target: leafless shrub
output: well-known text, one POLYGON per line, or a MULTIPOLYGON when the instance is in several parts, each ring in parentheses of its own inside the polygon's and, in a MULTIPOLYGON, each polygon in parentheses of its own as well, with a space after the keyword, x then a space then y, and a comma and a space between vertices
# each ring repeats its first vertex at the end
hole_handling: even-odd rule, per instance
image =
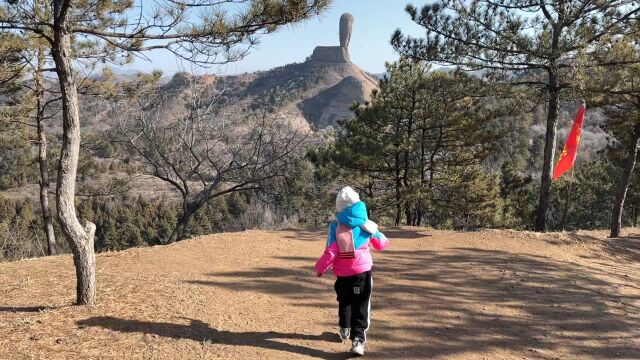
POLYGON ((46 240, 35 231, 27 233, 20 231, 16 225, 0 222, 0 262, 18 260, 28 258, 44 256, 47 254, 47 247, 46 240))
MULTIPOLYGON (((188 86, 174 91, 164 92, 157 89, 136 97, 133 104, 128 100, 119 105, 126 114, 120 124, 121 133, 133 152, 137 154, 144 165, 146 172, 171 185, 182 197, 182 213, 168 242, 181 239, 194 213, 212 199, 235 192, 262 190, 267 181, 282 176, 302 158, 302 146, 309 133, 309 128, 295 125, 294 120, 267 110, 226 113, 217 110, 216 103, 224 89, 217 93, 208 80, 185 76, 188 86), (182 105, 176 108, 176 100, 182 105)), ((247 214, 246 227, 265 226, 273 223, 266 211, 247 214)))

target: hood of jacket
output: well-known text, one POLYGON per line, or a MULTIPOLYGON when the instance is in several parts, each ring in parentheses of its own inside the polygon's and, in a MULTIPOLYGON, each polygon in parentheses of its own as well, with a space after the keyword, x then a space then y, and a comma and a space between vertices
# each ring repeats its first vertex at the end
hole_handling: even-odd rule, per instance
POLYGON ((367 210, 365 203, 360 201, 344 209, 337 214, 337 219, 339 223, 352 228, 356 228, 366 223, 368 219, 367 210))

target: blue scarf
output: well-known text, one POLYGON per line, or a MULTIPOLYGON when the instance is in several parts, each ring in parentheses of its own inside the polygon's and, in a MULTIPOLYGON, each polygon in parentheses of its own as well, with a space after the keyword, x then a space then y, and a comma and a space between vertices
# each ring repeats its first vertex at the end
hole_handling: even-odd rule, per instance
POLYGON ((350 228, 353 236, 354 246, 354 250, 357 249, 369 241, 372 234, 370 234, 359 227, 368 220, 367 209, 365 203, 360 201, 344 209, 337 214, 337 222, 331 222, 330 229, 327 243, 327 247, 331 246, 336 240, 336 230, 339 223, 350 228))

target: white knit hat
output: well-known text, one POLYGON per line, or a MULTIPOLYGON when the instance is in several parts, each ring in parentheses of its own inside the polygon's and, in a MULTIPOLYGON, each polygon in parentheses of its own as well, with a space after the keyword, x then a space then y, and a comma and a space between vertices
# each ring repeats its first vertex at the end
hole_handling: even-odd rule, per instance
POLYGON ((360 201, 359 195, 352 188, 347 186, 341 189, 338 193, 336 197, 336 208, 337 212, 341 212, 344 209, 360 201))

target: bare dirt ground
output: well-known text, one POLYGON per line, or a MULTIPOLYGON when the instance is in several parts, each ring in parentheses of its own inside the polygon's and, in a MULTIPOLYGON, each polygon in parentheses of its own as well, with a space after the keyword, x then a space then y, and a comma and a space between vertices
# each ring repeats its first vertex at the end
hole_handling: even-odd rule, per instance
MULTIPOLYGON (((100 254, 97 259, 99 304, 94 307, 70 306, 74 298, 74 272, 70 255, 0 264, 0 359, 236 359, 347 358, 348 344, 339 342, 336 332, 336 307, 332 276, 316 278, 311 267, 324 248, 325 232, 291 230, 279 232, 254 231, 207 236, 166 246, 100 254)), ((387 229, 392 245, 386 253, 375 254, 373 310, 366 358, 386 359, 640 359, 640 238, 627 228, 628 237, 606 240, 604 232, 582 232, 578 234, 539 234, 509 231, 454 232, 407 229, 387 229)))

